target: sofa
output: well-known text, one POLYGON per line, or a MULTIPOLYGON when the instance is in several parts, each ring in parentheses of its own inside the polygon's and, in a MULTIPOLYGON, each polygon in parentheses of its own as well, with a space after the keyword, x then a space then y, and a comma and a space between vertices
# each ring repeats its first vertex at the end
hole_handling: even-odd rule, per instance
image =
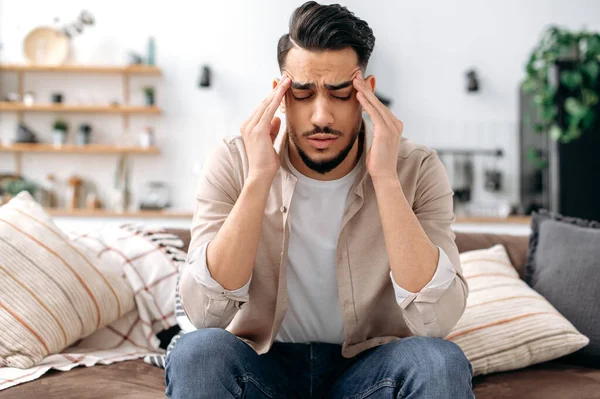
MULTIPOLYGON (((68 372, 51 371, 37 380, 0 391, 0 399, 17 398, 59 398, 63 399, 76 398, 159 398, 164 397, 164 370, 145 363, 141 360, 132 360, 109 365, 74 369, 68 372)), ((478 376, 473 379, 473 387, 476 397, 493 399, 506 398, 559 398, 563 399, 574 398, 600 398, 600 369, 588 368, 570 364, 568 359, 559 359, 514 371, 478 376)), ((528 246, 528 237, 493 234, 456 232, 456 241, 459 251, 463 252, 491 247, 496 244, 504 245, 512 262, 523 279, 528 246)), ((169 229, 184 240, 186 249, 189 242, 189 232, 185 230, 169 229)))

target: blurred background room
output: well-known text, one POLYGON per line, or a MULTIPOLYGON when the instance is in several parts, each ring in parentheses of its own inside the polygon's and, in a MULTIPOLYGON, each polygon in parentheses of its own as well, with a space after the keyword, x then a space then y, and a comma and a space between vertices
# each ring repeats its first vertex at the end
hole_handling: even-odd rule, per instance
MULTIPOLYGON (((141 2, 0 0, 0 185, 4 201, 26 188, 48 209, 59 225, 70 226, 132 221, 175 227, 190 227, 194 207, 197 176, 204 161, 223 137, 238 134, 240 125, 271 88, 272 80, 279 76, 276 55, 277 39, 287 31, 289 14, 302 2, 261 0, 141 2)), ((455 194, 456 230, 529 234, 529 213, 542 207, 569 216, 600 220, 600 35, 600 2, 593 0, 416 1, 352 0, 340 2, 371 25, 377 41, 367 72, 377 77, 377 94, 404 123, 404 136, 437 150, 448 171, 455 194)))

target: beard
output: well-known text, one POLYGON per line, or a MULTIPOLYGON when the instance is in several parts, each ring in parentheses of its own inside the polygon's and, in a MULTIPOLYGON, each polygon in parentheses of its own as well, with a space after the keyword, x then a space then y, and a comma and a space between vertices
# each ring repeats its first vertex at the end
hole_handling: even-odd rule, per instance
MULTIPOLYGON (((363 126, 363 122, 361 118, 351 133, 351 138, 348 144, 337 154, 330 159, 318 160, 312 159, 299 145, 299 139, 297 133, 290 128, 288 123, 287 126, 287 133, 305 165, 313 171, 323 175, 333 170, 344 161, 352 149, 359 136, 362 138, 363 126)), ((313 130, 302 133, 301 136, 306 138, 318 133, 331 134, 340 137, 346 136, 340 131, 327 127, 323 128, 316 126, 313 130)), ((363 144, 363 140, 359 140, 358 154, 361 155, 363 144)))

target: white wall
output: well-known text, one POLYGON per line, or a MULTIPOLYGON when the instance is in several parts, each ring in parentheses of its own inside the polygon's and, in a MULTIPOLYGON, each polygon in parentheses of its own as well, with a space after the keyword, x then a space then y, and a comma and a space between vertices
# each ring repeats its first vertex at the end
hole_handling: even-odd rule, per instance
MULTIPOLYGON (((147 36, 155 35, 157 43, 157 63, 165 72, 157 88, 159 106, 165 110, 162 117, 132 117, 132 128, 134 132, 146 123, 156 123, 162 154, 159 158, 138 156, 134 163, 134 187, 138 188, 146 181, 154 179, 171 181, 175 209, 193 209, 195 187, 194 164, 201 163, 221 137, 237 133, 239 125, 269 90, 272 79, 278 75, 275 52, 277 39, 286 32, 289 15, 301 1, 185 1, 155 2, 99 1, 10 1, 0 0, 0 41, 4 42, 0 62, 23 62, 22 40, 36 26, 50 24, 56 15, 65 23, 75 18, 81 9, 89 9, 95 16, 98 23, 73 40, 74 58, 78 63, 119 64, 125 62, 127 50, 145 51, 147 36), (214 72, 214 86, 209 90, 197 89, 199 66, 209 63, 214 72)), ((406 136, 434 147, 502 147, 510 153, 499 165, 507 172, 509 184, 499 198, 515 201, 517 197, 516 143, 517 111, 517 90, 526 58, 546 24, 556 23, 575 28, 600 29, 600 2, 592 0, 418 1, 350 1, 342 2, 374 28, 377 41, 369 71, 378 77, 379 92, 393 98, 392 111, 405 122, 406 136), (464 71, 475 66, 482 78, 482 92, 476 95, 466 95, 464 71)), ((96 76, 92 78, 80 76, 28 75, 25 88, 35 90, 39 99, 46 100, 54 89, 64 89, 68 100, 81 99, 101 101, 120 97, 121 90, 119 77, 96 76)), ((74 172, 95 180, 105 191, 111 187, 115 165, 114 158, 103 156, 86 157, 24 156, 24 171, 29 177, 40 178, 50 171, 65 179, 74 172)), ((74 125, 83 120, 92 120, 97 141, 106 141, 121 134, 121 122, 118 116, 75 115, 68 118, 74 125)), ((53 115, 26 115, 26 122, 48 139, 53 115)), ((15 116, 4 112, 0 117, 0 135, 11 136, 14 129, 15 116)), ((17 89, 15 76, 7 73, 0 78, 1 92, 17 89)), ((0 153, 0 172, 13 168, 12 156, 0 153)), ((142 102, 137 88, 154 79, 136 78, 133 101, 142 102)), ((478 189, 475 196, 483 200, 492 198, 478 189)))

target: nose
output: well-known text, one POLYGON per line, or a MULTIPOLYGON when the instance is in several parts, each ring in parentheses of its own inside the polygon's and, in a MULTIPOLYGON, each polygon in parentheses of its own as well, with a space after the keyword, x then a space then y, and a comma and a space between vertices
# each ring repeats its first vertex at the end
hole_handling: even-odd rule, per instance
POLYGON ((331 110, 331 105, 329 101, 321 96, 317 96, 319 97, 314 101, 314 107, 311 119, 312 124, 318 126, 322 128, 333 125, 334 119, 333 114, 331 110))

